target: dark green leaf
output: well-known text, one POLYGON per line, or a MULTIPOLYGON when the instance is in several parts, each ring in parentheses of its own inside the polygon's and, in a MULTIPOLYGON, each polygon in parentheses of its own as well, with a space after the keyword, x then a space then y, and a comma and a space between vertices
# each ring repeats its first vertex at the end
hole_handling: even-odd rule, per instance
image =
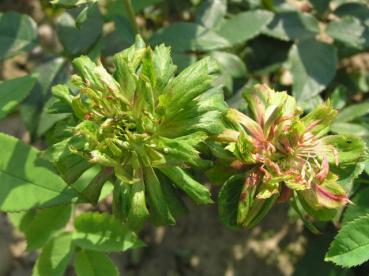
POLYGON ((333 78, 335 74, 337 61, 336 50, 332 45, 327 44, 313 40, 305 40, 292 47, 289 58, 291 65, 291 71, 293 75, 293 93, 299 102, 310 99, 317 95, 325 88, 326 88, 333 78))
POLYGON ((243 78, 246 76, 247 72, 246 67, 244 63, 237 55, 225 52, 217 51, 212 51, 211 55, 219 64, 223 72, 230 75, 234 78, 243 78))
POLYGON ((264 34, 283 40, 301 40, 305 39, 312 38, 319 32, 319 23, 316 18, 309 14, 305 13, 291 12, 285 12, 277 13, 272 21, 263 32, 264 34))
POLYGON ((263 75, 268 74, 277 70, 280 70, 281 66, 287 61, 290 48, 291 44, 285 41, 275 39, 271 37, 265 36, 260 36, 247 43, 250 48, 250 52, 247 56, 246 64, 248 69, 254 74, 263 75), (272 51, 273 55, 270 54, 272 51))
POLYGON ((39 137, 43 135, 49 130, 58 122, 67 118, 71 116, 71 114, 69 113, 65 113, 65 111, 69 111, 70 112, 69 106, 59 104, 61 102, 54 98, 50 98, 46 103, 42 110, 39 121, 39 124, 36 133, 39 137), (50 113, 50 109, 56 107, 67 108, 69 109, 59 110, 61 109, 57 110, 63 112, 58 112, 51 114, 50 113))
MULTIPOLYGON (((127 14, 126 9, 124 5, 124 2, 120 0, 111 0, 107 2, 107 13, 108 17, 122 16, 126 18, 127 14)), ((136 12, 140 12, 147 7, 163 2, 163 0, 144 0, 136 1, 138 0, 133 0, 132 3, 133 7, 136 12)))
POLYGON ((194 23, 178 22, 180 23, 174 23, 167 27, 161 29, 154 33, 150 40, 151 44, 157 44, 164 43, 168 46, 171 46, 174 51, 182 52, 189 51, 207 51, 225 48, 230 46, 227 40, 210 30, 208 30, 202 26, 194 23))
POLYGON ((338 41, 349 47, 361 49, 365 43, 365 39, 363 36, 365 29, 364 27, 358 19, 353 17, 346 17, 329 23, 327 27, 326 32, 329 36, 338 41))
POLYGON ((119 274, 117 267, 114 264, 109 257, 102 253, 86 250, 80 250, 76 256, 74 264, 77 276, 118 276, 119 274))
POLYGON ((237 219, 238 207, 241 193, 243 185, 242 177, 237 176, 229 179, 222 187, 219 193, 218 197, 218 201, 219 215, 222 222, 226 225, 232 227, 237 227, 237 219))
POLYGON ((90 213, 85 213, 75 218, 75 231, 73 234, 73 243, 82 248, 92 250, 107 252, 120 252, 132 248, 141 247, 143 244, 137 237, 135 233, 131 231, 127 227, 114 217, 108 214, 90 213))
POLYGON ((8 12, 6 13, 0 13, 0 60, 14 56, 18 54, 23 53, 29 51, 36 46, 38 42, 37 33, 37 26, 33 19, 27 15, 21 14, 14 12, 8 12))
POLYGON ((104 56, 112 55, 123 50, 123 49, 128 48, 134 43, 135 38, 133 33, 130 28, 130 24, 127 18, 119 17, 115 16, 113 19, 115 27, 114 31, 111 32, 104 36, 102 39, 104 47, 103 46, 102 52, 104 56))
POLYGON ((77 11, 72 11, 63 13, 57 20, 56 28, 59 39, 68 55, 73 56, 88 53, 92 48, 99 38, 102 32, 102 28, 103 22, 98 8, 94 4, 93 10, 89 12, 88 17, 81 25, 78 30, 76 27, 75 17, 78 16, 73 16, 77 11))
POLYGON ((16 107, 28 94, 31 90, 35 83, 36 79, 31 76, 22 77, 8 80, 0 82, 0 119, 4 117, 16 107))
POLYGON ((34 134, 37 129, 40 116, 44 104, 50 95, 49 91, 52 84, 60 79, 62 81, 64 81, 63 69, 65 64, 65 59, 59 57, 50 59, 43 63, 42 63, 33 69, 33 74, 37 79, 37 81, 29 95, 21 105, 20 110, 22 119, 26 126, 29 131, 34 134))
POLYGON ((309 235, 307 240, 307 244, 304 245, 305 250, 303 254, 296 263, 294 267, 294 276, 312 276, 310 275, 319 276, 353 276, 355 275, 353 271, 347 269, 343 269, 331 263, 327 263, 322 261, 332 239, 333 239, 333 234, 325 232, 321 235, 309 235))
POLYGON ((178 66, 179 70, 184 70, 184 69, 192 64, 197 61, 196 55, 192 54, 183 53, 177 52, 173 52, 172 55, 174 64, 178 66))
POLYGON ((0 209, 3 211, 17 211, 26 210, 34 208, 47 207, 69 203, 75 200, 77 196, 76 192, 68 187, 66 183, 55 173, 50 163, 44 160, 39 159, 37 150, 25 144, 13 137, 4 134, 0 134, 0 143, 3 149, 0 159, 0 174, 1 178, 0 193, 0 209))
POLYGON ((79 29, 91 16, 94 16, 95 8, 96 10, 96 5, 95 3, 91 3, 84 7, 83 9, 78 15, 75 20, 76 27, 79 29))
POLYGON ((320 14, 324 14, 329 9, 329 5, 331 1, 332 0, 309 0, 309 1, 313 6, 316 11, 320 14))
POLYGON ((32 276, 62 276, 64 275, 70 260, 74 252, 74 247, 72 243, 72 237, 71 233, 63 233, 63 234, 49 241, 43 249, 37 260, 33 270, 32 276))
POLYGON ((360 189, 350 200, 354 203, 348 205, 346 210, 344 212, 342 219, 342 223, 345 224, 361 216, 363 216, 369 213, 369 191, 368 187, 363 187, 363 189, 360 189))
POLYGON ((214 29, 221 21, 225 15, 227 10, 227 4, 226 0, 205 0, 199 7, 197 11, 196 18, 196 22, 200 24, 209 29, 214 29))
POLYGON ((98 0, 51 0, 50 3, 54 5, 58 5, 66 7, 73 7, 78 6, 83 4, 94 3, 100 1, 98 0))
POLYGON ((260 10, 256 10, 254 11, 250 11, 239 13, 222 22, 217 33, 228 40, 232 45, 242 43, 252 38, 261 33, 262 29, 272 20, 273 14, 269 12, 260 10))
POLYGON ((178 190, 172 183, 170 180, 157 170, 156 169, 156 173, 158 177, 161 184, 165 199, 169 205, 170 211, 172 214, 174 218, 180 217, 188 213, 189 211, 187 207, 181 198, 181 196, 178 190))
POLYGON ((334 14, 340 17, 348 16, 352 16, 357 18, 364 22, 368 23, 369 21, 369 7, 365 3, 361 3, 357 2, 358 3, 353 2, 345 3, 341 5, 336 9, 334 10, 334 14))

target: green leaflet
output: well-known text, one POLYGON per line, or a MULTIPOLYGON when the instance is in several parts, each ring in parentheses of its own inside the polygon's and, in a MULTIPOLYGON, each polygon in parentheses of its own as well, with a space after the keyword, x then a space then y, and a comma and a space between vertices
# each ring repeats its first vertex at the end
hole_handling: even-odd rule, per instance
POLYGON ((119 272, 117 268, 114 264, 109 257, 102 253, 86 250, 82 250, 77 253, 74 264, 77 276, 118 276, 119 272))
POLYGON ((337 235, 334 240, 331 244, 329 249, 325 257, 325 261, 330 261, 338 265, 345 267, 349 267, 356 266, 361 264, 369 259, 369 236, 367 231, 369 223, 369 215, 365 215, 358 218, 344 225, 337 235))
POLYGON ((55 144, 49 147, 45 151, 41 153, 41 157, 45 159, 54 164, 54 165, 65 181, 69 184, 73 183, 88 169, 93 166, 87 162, 80 156, 72 152, 71 149, 74 147, 80 147, 84 144, 84 140, 77 137, 71 137, 55 144))
MULTIPOLYGON (((366 148, 365 144, 363 140, 355 136, 351 135, 331 135, 325 137, 321 139, 323 143, 328 144, 326 145, 331 145, 337 150, 338 154, 338 159, 339 163, 343 164, 347 164, 354 163, 361 159, 364 156, 366 148)), ((335 158, 331 153, 329 156, 331 162, 334 163, 335 158)))
POLYGON ((205 204, 212 203, 211 195, 208 189, 192 178, 179 167, 175 167, 167 168, 164 167, 159 170, 164 173, 169 179, 171 179, 176 186, 181 189, 198 204, 205 204))
POLYGON ((231 17, 227 20, 225 20, 221 23, 219 28, 218 33, 225 38, 233 45, 242 43, 254 37, 259 34, 262 30, 273 18, 273 13, 267 11, 261 10, 257 10, 255 11, 249 11, 240 13, 231 17), (248 26, 247 30, 241 30, 240 26, 248 26))
POLYGON ((16 13, 11 11, 12 12, 0 13, 0 19, 2 23, 0 29, 0 60, 6 59, 31 50, 38 45, 37 29, 37 25, 31 17, 25 14, 16 13))
POLYGON ((95 205, 97 204, 100 197, 101 192, 105 183, 113 174, 113 169, 111 168, 105 168, 100 171, 90 182, 86 188, 85 188, 81 194, 81 196, 89 202, 95 205))
POLYGON ((43 249, 37 260, 32 273, 33 276, 51 276, 49 275, 58 276, 62 276, 64 275, 70 260, 74 252, 75 248, 72 242, 72 233, 62 233, 62 234, 49 241, 43 249))
POLYGON ((75 228, 75 232, 73 232, 73 243, 81 248, 86 249, 104 252, 119 252, 127 250, 127 249, 141 247, 143 244, 137 237, 135 233, 128 229, 128 227, 112 216, 108 214, 103 214, 86 212, 76 218, 74 224, 75 228))
POLYGON ((35 83, 36 78, 29 76, 22 77, 3 81, 0 82, 0 118, 4 117, 9 113, 26 97, 33 87, 35 83))
POLYGON ((55 172, 51 164, 46 161, 39 158, 37 150, 25 144, 13 137, 4 134, 0 134, 0 142, 4 150, 1 154, 0 161, 0 174, 2 185, 0 185, 0 210, 8 212, 26 210, 35 208, 46 207, 70 203, 77 199, 78 193, 69 187, 55 172))
POLYGON ((27 250, 33 250, 37 249, 41 247, 51 238, 53 234, 63 229, 68 222, 69 221, 72 209, 71 205, 63 205, 49 208, 42 209, 36 210, 32 210, 25 212, 11 213, 7 215, 15 226, 16 225, 18 229, 24 233, 27 241, 27 250))
POLYGON ((218 197, 218 201, 219 215, 222 222, 226 225, 230 227, 237 227, 238 223, 237 224, 238 209, 240 197, 243 185, 242 180, 242 176, 238 175, 232 177, 226 182, 225 182, 220 191, 218 197))

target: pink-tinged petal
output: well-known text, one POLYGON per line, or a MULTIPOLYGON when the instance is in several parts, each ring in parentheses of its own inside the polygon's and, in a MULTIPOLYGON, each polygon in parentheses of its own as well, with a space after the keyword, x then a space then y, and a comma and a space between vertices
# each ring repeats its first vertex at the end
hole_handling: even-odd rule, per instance
POLYGON ((257 85, 250 91, 245 91, 247 92, 243 94, 253 115, 256 121, 260 126, 264 126, 264 118, 267 102, 271 92, 269 91, 271 90, 268 86, 264 85, 257 85))
POLYGON ((258 185, 260 183, 261 177, 260 173, 256 172, 251 172, 253 173, 249 173, 245 179, 244 184, 245 186, 249 187, 258 185))
POLYGON ((322 120, 320 118, 319 120, 315 120, 310 122, 306 127, 306 131, 308 132, 314 129, 322 120))
POLYGON ((317 198, 320 205, 327 208, 338 208, 343 206, 350 202, 350 201, 346 193, 342 194, 338 194, 331 191, 319 185, 316 185, 316 188, 317 198))
POLYGON ((324 181, 324 180, 327 176, 329 172, 329 165, 328 160, 326 156, 324 156, 323 159, 321 167, 321 169, 317 175, 316 174, 316 178, 321 182, 324 181))
POLYGON ((272 169, 277 175, 281 175, 282 173, 280 168, 278 164, 274 162, 269 159, 264 160, 266 161, 266 165, 272 169))
POLYGON ((225 142, 237 142, 238 138, 240 134, 238 131, 230 129, 225 129, 222 133, 218 134, 214 139, 218 141, 225 142))
POLYGON ((262 129, 255 121, 249 118, 249 117, 235 109, 229 109, 227 116, 229 119, 240 124, 256 139, 260 141, 264 141, 266 140, 262 129))

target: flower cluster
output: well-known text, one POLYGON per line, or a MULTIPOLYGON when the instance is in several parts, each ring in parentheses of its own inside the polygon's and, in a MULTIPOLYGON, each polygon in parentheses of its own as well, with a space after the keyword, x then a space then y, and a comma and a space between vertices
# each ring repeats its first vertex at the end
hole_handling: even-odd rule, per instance
MULTIPOLYGON (((208 58, 202 59, 175 76, 176 67, 172 62, 169 48, 161 45, 151 49, 138 37, 135 45, 114 56, 114 71, 111 75, 100 63, 96 64, 85 56, 74 59, 73 64, 77 74, 71 78, 71 87, 61 86, 54 87, 54 95, 69 106, 77 124, 72 129, 73 136, 54 145, 49 151, 54 152, 59 147, 81 156, 91 164, 98 165, 108 169, 103 172, 113 172, 115 185, 113 206, 115 214, 128 222, 132 228, 140 228, 145 218, 149 216, 155 224, 173 224, 176 215, 186 208, 177 193, 176 188, 181 189, 197 203, 203 204, 212 202, 209 191, 186 173, 184 169, 189 166, 201 166, 203 162, 196 147, 210 135, 218 134, 224 129, 220 119, 226 107, 221 89, 212 87, 214 73, 217 69, 216 63, 208 58)), ((85 195, 89 195, 98 189, 96 183, 91 183, 92 187, 86 188, 85 195)), ((93 201, 97 200, 96 194, 93 201)))
POLYGON ((294 98, 283 92, 277 92, 264 85, 259 85, 244 94, 249 110, 249 116, 230 108, 227 114, 230 127, 217 137, 225 144, 225 150, 231 154, 228 159, 224 160, 229 166, 232 175, 224 185, 219 196, 220 214, 226 224, 233 226, 238 225, 245 227, 252 227, 266 214, 276 201, 284 201, 289 199, 300 204, 308 213, 315 215, 319 212, 339 208, 349 202, 348 195, 342 186, 337 182, 338 176, 331 171, 331 167, 337 167, 356 162, 362 157, 365 147, 361 140, 352 136, 344 135, 326 135, 329 127, 336 115, 336 111, 327 103, 322 104, 305 116, 301 116, 303 110, 297 106, 294 98))
POLYGON ((53 135, 61 138, 44 152, 44 157, 53 162, 69 183, 73 183, 85 171, 93 165, 101 170, 86 186, 78 188, 84 200, 96 204, 104 184, 109 180, 114 183, 113 200, 113 214, 127 223, 133 229, 140 229, 148 216, 154 224, 175 224, 175 218, 187 209, 177 192, 179 188, 197 203, 204 204, 212 202, 208 189, 191 177, 185 169, 189 167, 204 167, 210 164, 200 158, 200 144, 205 148, 205 140, 217 159, 213 168, 215 180, 225 182, 219 194, 219 210, 223 222, 231 226, 252 227, 265 216, 275 202, 289 200, 300 215, 302 209, 319 219, 329 219, 335 215, 336 210, 349 202, 347 192, 339 182, 338 169, 359 162, 366 150, 363 141, 351 135, 326 135, 337 113, 328 102, 322 104, 305 116, 293 97, 284 92, 277 92, 264 85, 259 85, 244 94, 248 107, 248 115, 226 106, 221 88, 213 86, 217 64, 209 58, 201 59, 175 76, 176 67, 172 61, 169 48, 162 45, 150 49, 139 36, 133 46, 115 55, 113 59, 112 75, 100 62, 96 63, 84 55, 72 61, 76 72, 68 85, 54 86, 53 93, 58 100, 53 107, 56 113, 68 114, 63 135, 53 135))

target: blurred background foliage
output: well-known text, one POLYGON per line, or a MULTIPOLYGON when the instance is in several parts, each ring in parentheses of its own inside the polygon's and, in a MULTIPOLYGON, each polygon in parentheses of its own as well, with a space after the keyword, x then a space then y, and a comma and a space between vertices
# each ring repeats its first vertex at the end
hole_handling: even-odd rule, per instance
MULTIPOLYGON (((216 82, 223 85, 227 102, 231 106, 243 109, 240 92, 241 88, 260 82, 266 83, 278 90, 285 90, 296 97, 300 105, 308 111, 324 100, 329 100, 340 112, 330 131, 334 133, 354 133, 369 142, 369 5, 367 0, 312 0, 308 1, 282 0, 133 0, 139 31, 145 40, 152 45, 163 43, 171 46, 174 60, 180 69, 205 56, 212 56, 220 64, 221 72, 216 82)), ((71 60, 80 55, 87 55, 94 59, 99 57, 106 66, 112 66, 112 55, 124 49, 133 43, 136 31, 130 26, 123 0, 0 0, 0 78, 0 117, 19 116, 29 142, 41 146, 53 143, 55 130, 63 127, 63 114, 48 114, 52 101, 50 90, 54 84, 66 81, 72 72, 71 60)), ((351 270, 343 270, 323 262, 323 256, 338 227, 359 216, 369 213, 368 163, 353 168, 351 174, 346 176, 347 184, 352 186, 352 200, 355 204, 349 206, 337 220, 334 226, 327 223, 321 226, 327 234, 319 238, 306 233, 308 240, 303 257, 297 261, 294 271, 295 275, 369 275, 368 263, 351 270), (352 178, 363 171, 367 172, 352 184, 352 178)), ((294 214, 290 211, 290 219, 294 221, 294 214)))

